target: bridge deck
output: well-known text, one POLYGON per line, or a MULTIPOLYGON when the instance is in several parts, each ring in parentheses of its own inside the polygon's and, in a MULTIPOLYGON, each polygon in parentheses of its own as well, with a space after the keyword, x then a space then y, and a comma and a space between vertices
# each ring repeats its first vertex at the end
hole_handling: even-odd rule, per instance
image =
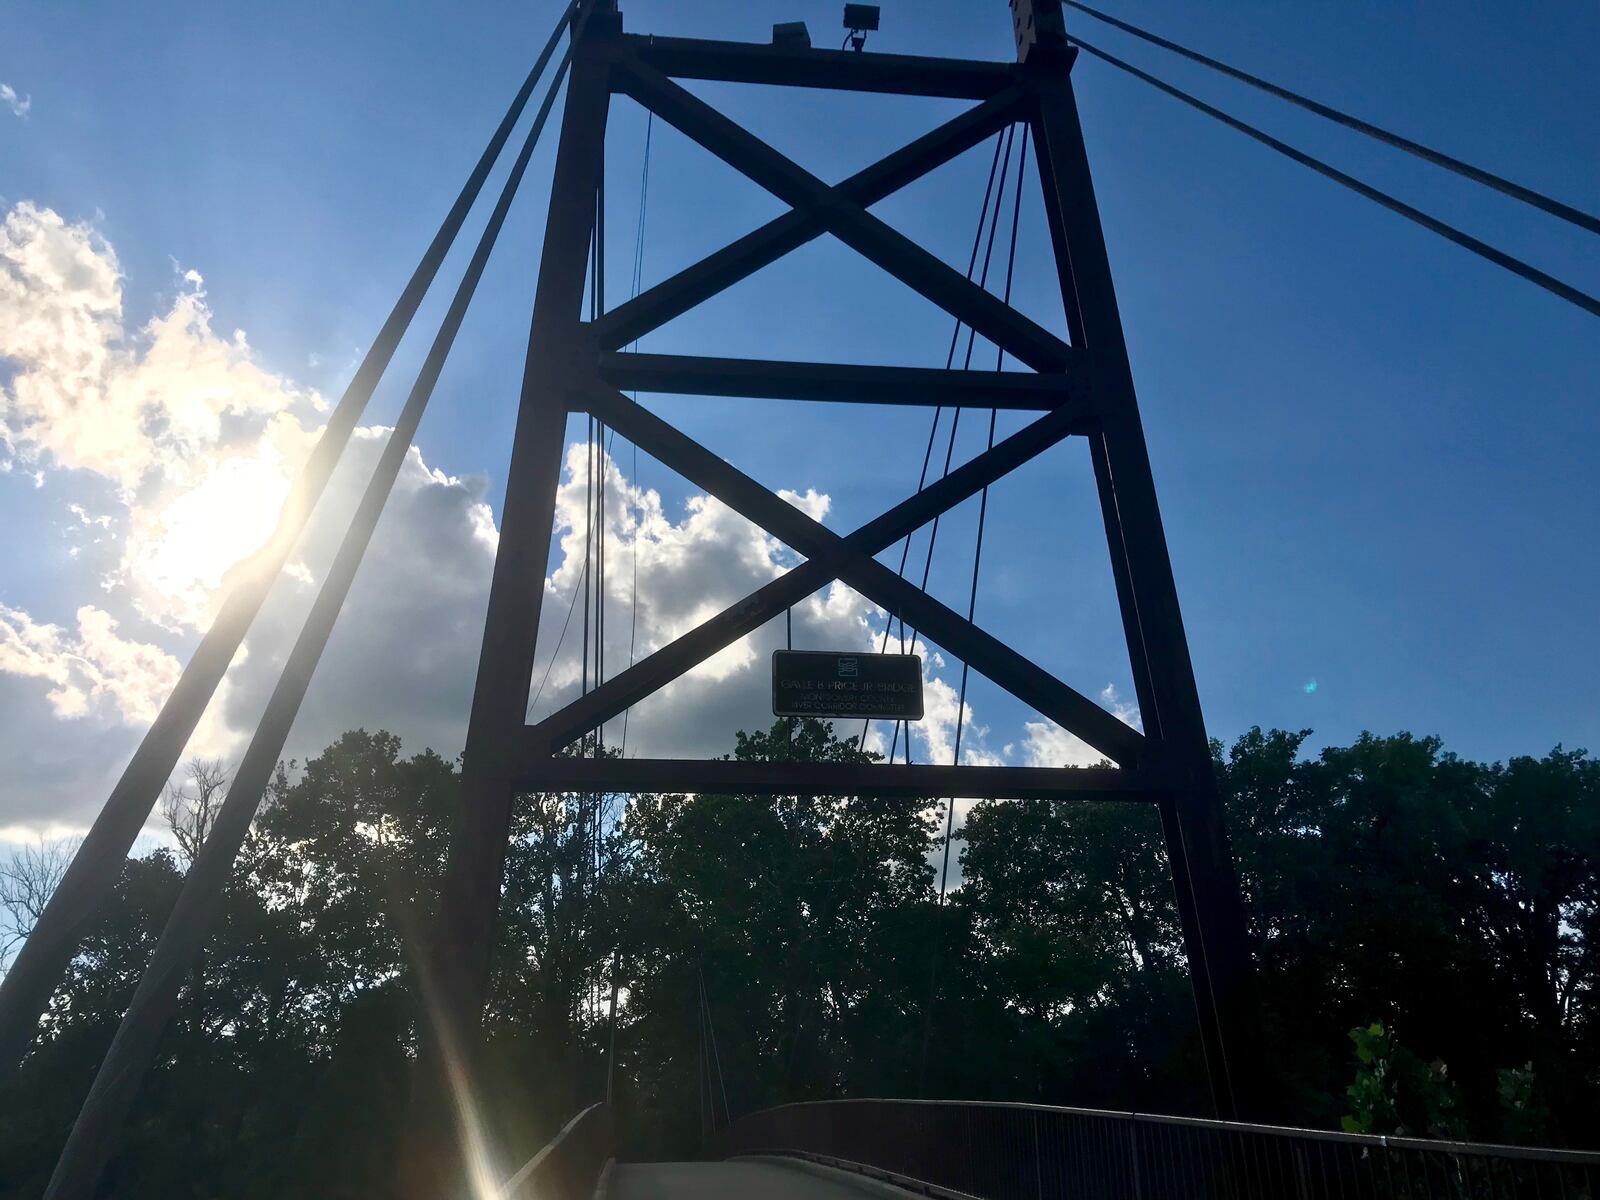
POLYGON ((877 1181, 779 1158, 765 1158, 715 1162, 679 1162, 616 1164, 604 1194, 607 1200, 758 1200, 861 1200, 865 1197, 909 1196, 913 1194, 877 1181))

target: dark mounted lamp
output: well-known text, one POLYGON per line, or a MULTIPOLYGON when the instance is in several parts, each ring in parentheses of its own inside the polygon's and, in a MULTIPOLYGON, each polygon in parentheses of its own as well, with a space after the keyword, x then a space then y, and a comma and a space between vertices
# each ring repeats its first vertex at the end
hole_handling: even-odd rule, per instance
POLYGON ((845 43, 858 52, 863 49, 867 32, 879 30, 880 12, 879 5, 848 3, 844 6, 844 26, 849 32, 845 43))

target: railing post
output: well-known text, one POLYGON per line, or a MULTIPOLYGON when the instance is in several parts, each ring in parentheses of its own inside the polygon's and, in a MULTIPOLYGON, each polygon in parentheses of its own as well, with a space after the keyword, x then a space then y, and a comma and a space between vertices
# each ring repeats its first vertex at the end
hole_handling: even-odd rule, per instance
POLYGON ((1037 1200, 1043 1200, 1044 1194, 1041 1155, 1040 1117, 1036 1110, 1033 1115, 1033 1131, 1036 1189, 1037 1200))

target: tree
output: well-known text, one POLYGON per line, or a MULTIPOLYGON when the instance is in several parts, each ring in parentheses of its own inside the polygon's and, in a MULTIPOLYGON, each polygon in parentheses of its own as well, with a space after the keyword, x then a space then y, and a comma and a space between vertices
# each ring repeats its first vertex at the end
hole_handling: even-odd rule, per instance
MULTIPOLYGON (((634 798, 620 831, 639 849, 617 882, 623 955, 630 965, 625 1027, 628 1064, 639 1085, 633 1100, 649 1124, 684 1144, 699 1138, 698 1120, 682 1099, 696 1093, 701 1048, 700 975, 704 981, 733 1112, 787 1099, 905 1087, 920 1026, 921 1002, 916 984, 926 979, 932 819, 925 803, 914 799, 875 797, 697 795, 634 798)), ((858 762, 874 758, 821 721, 803 720, 738 736, 734 759, 858 762)))
POLYGON ((29 934, 41 915, 46 904, 58 885, 77 849, 79 839, 46 839, 42 837, 34 845, 15 848, 0 864, 0 964, 8 963, 13 952, 29 934))
POLYGON ((225 796, 229 773, 220 760, 214 761, 196 758, 188 763, 185 770, 186 783, 180 785, 169 782, 162 794, 162 815, 177 843, 184 863, 192 864, 211 829, 225 796))
MULTIPOLYGON (((918 1093, 927 1027, 926 1094, 1174 1112, 1206 1112, 1204 1069, 1156 812, 1127 804, 984 802, 972 806, 960 842, 960 881, 939 908, 934 884, 939 808, 912 797, 533 794, 514 805, 478 1090, 492 1141, 518 1162, 604 1085, 616 986, 618 1103, 634 1152, 693 1153, 708 1085, 734 1114, 790 1099, 918 1093)), ((1215 752, 1264 1002, 1258 1032, 1277 1071, 1284 1123, 1457 1134, 1482 1139, 1593 1144, 1586 1114, 1600 1107, 1595 938, 1600 902, 1600 764, 1578 751, 1488 765, 1460 761, 1432 738, 1372 735, 1306 755, 1307 733, 1252 730, 1215 752)), ((407 756, 392 734, 354 730, 309 761, 279 770, 228 889, 200 972, 188 984, 106 1182, 116 1196, 365 1197, 391 1158, 421 1020, 411 972, 434 912, 460 789, 456 765, 429 751, 407 756)), ((0 1090, 0 1198, 37 1196, 162 928, 224 784, 213 763, 168 798, 179 845, 129 860, 52 1003, 30 1058, 0 1090)), ((873 757, 820 721, 740 734, 735 758, 865 762, 873 757)), ((17 931, 30 925, 70 851, 45 843, 0 865, 0 899, 17 931)))

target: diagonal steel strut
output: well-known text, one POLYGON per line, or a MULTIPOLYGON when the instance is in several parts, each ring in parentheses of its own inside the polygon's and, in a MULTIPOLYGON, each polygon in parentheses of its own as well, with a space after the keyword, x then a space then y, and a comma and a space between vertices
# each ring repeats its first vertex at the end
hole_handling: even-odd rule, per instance
MULTIPOLYGON (((820 553, 775 579, 529 728, 526 745, 543 745, 550 754, 615 716, 834 579, 842 552, 837 548, 820 553)), ((839 544, 872 556, 1074 433, 1084 432, 1092 419, 1087 405, 1069 403, 1038 419, 846 536, 839 544)))
POLYGON ((1124 767, 1133 766, 1145 742, 1142 736, 1094 702, 898 575, 840 535, 832 532, 674 427, 617 392, 598 388, 588 401, 592 411, 623 436, 812 560, 829 555, 832 574, 888 610, 900 616, 963 660, 978 666, 983 674, 1124 767))
MULTIPOLYGON (((792 209, 599 317, 591 327, 598 345, 605 350, 618 350, 828 231, 822 219, 811 209, 792 209)), ((963 113, 847 179, 831 190, 864 208, 878 202, 969 149, 1022 115, 1022 92, 1013 86, 963 113)))
POLYGON ((970 280, 763 141, 652 68, 625 56, 618 64, 618 85, 624 92, 787 203, 815 212, 826 230, 1018 359, 1039 371, 1059 371, 1065 367, 1072 351, 1064 342, 970 280))

